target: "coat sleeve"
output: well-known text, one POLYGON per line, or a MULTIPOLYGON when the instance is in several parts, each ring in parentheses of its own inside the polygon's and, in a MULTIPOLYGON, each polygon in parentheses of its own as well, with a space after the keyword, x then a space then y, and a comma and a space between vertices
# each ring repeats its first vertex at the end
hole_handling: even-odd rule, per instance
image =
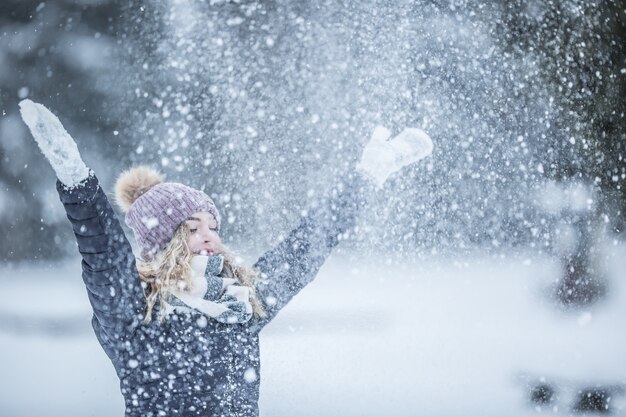
POLYGON ((262 275, 256 287, 257 293, 265 308, 267 315, 259 321, 259 330, 272 320, 281 309, 303 288, 312 281, 320 268, 333 249, 339 242, 339 236, 354 226, 359 209, 363 206, 364 194, 371 186, 359 175, 354 173, 344 179, 333 188, 329 196, 321 199, 309 209, 307 215, 301 218, 299 223, 278 246, 262 255, 254 266, 262 275))
POLYGON ((75 234, 79 251, 82 257, 82 274, 94 315, 92 322, 97 337, 109 355, 114 354, 111 350, 124 336, 133 323, 139 321, 144 297, 131 247, 111 206, 96 177, 92 173, 84 182, 69 188, 57 180, 57 190, 75 234))

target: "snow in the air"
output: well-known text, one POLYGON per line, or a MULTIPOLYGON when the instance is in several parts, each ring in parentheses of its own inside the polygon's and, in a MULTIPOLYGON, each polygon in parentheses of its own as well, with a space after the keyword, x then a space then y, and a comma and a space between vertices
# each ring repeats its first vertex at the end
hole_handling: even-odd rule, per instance
MULTIPOLYGON (((249 262, 281 241, 348 174, 358 170, 379 186, 368 194, 355 228, 337 237, 340 243, 316 277, 261 334, 261 367, 238 369, 241 384, 261 384, 260 416, 393 416, 626 416, 626 192, 624 5, 616 0, 487 1, 445 0, 350 1, 162 0, 131 2, 104 0, 3 0, 0 10, 0 384, 0 417, 61 416, 121 416, 125 412, 119 380, 91 328, 92 311, 81 275, 75 237, 55 188, 56 176, 70 188, 94 173, 109 198, 117 175, 134 164, 148 164, 163 171, 168 181, 181 182, 206 192, 221 210, 221 239, 249 262), (381 139, 363 155, 363 147, 373 137, 381 139)), ((150 230, 160 227, 158 217, 141 219, 150 230)), ((131 355, 125 365, 133 371, 144 364, 131 355)), ((211 328, 210 318, 200 316, 198 329, 211 328)), ((282 300, 270 296, 264 300, 270 308, 282 300)), ((135 243, 118 210, 129 241, 135 243)), ((109 297, 122 296, 112 288, 109 297)))

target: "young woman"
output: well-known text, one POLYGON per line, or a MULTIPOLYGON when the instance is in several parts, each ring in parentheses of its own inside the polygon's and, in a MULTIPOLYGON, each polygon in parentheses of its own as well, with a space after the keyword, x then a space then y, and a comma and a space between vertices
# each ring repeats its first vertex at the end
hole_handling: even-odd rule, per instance
POLYGON ((381 186, 390 174, 431 154, 432 143, 426 134, 416 129, 406 129, 393 140, 385 128, 377 128, 364 150, 356 171, 338 184, 327 197, 318 202, 277 247, 264 254, 251 268, 240 264, 220 240, 220 215, 212 200, 204 193, 179 183, 165 182, 158 172, 145 167, 132 169, 121 175, 116 185, 117 200, 125 213, 125 222, 133 231, 140 253, 136 258, 117 218, 95 175, 83 163, 75 143, 55 116, 42 105, 24 99, 20 104, 23 119, 58 177, 57 189, 74 231, 82 259, 83 277, 94 313, 92 322, 97 338, 116 369, 126 406, 126 416, 257 416, 260 378, 259 333, 293 297, 311 280, 338 241, 337 236, 352 226, 364 195, 374 186, 381 186))

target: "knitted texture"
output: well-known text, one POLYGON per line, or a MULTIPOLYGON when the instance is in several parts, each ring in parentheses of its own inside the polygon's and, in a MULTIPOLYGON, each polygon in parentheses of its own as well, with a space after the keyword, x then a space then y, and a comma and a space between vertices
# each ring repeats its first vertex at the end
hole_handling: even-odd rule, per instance
POLYGON ((135 200, 126 213, 125 222, 132 229, 144 260, 154 259, 155 255, 165 248, 175 233, 178 227, 195 212, 208 212, 214 216, 217 222, 217 228, 219 232, 221 222, 219 212, 210 197, 203 192, 182 184, 165 182, 155 185, 135 200))

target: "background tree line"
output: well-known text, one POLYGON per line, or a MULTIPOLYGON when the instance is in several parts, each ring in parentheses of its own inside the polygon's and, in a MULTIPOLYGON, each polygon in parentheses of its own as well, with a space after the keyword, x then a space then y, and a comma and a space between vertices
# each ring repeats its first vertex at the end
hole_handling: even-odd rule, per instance
POLYGON ((523 244, 549 245, 549 224, 534 198, 548 180, 585 182, 599 198, 594 214, 615 233, 623 229, 626 208, 624 151, 625 41, 626 18, 622 1, 484 2, 447 1, 363 2, 218 1, 157 2, 93 0, 36 1, 6 0, 0 6, 0 228, 0 260, 53 259, 73 253, 72 238, 54 189, 53 175, 19 117, 17 102, 26 97, 42 102, 55 111, 78 142, 85 159, 108 191, 119 171, 133 163, 150 163, 161 168, 172 180, 188 181, 212 195, 225 215, 226 241, 255 247, 271 244, 336 178, 347 172, 372 128, 380 122, 397 132, 404 126, 413 125, 427 129, 438 146, 432 160, 395 178, 396 184, 376 194, 362 225, 365 246, 406 251, 523 244))

